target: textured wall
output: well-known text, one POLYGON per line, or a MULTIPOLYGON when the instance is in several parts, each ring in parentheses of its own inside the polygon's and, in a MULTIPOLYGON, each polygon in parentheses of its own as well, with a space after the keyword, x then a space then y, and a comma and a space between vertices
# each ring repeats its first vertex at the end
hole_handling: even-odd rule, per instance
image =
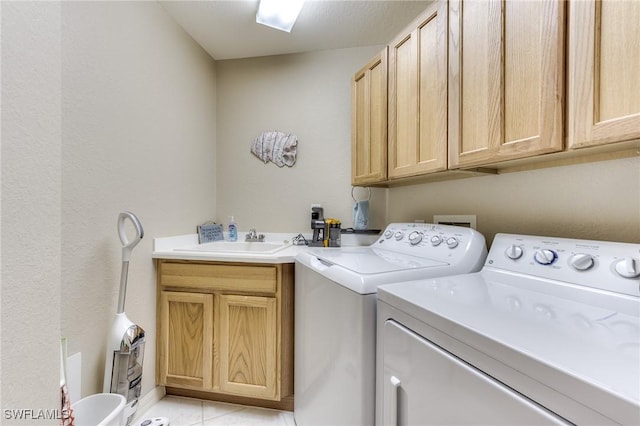
MULTIPOLYGON (((28 424, 34 421, 13 421, 4 409, 51 410, 60 408, 59 379, 60 294, 61 277, 60 273, 61 163, 60 128, 61 124, 60 5, 56 3, 1 2, 2 73, 1 232, 1 261, 2 265, 1 298, 1 392, 2 424, 28 424)), ((56 420, 48 421, 39 420, 38 424, 59 424, 56 420)))
POLYGON ((130 210, 138 215, 145 230, 145 239, 134 249, 131 260, 125 309, 130 319, 144 328, 147 333, 144 363, 143 394, 154 386, 155 352, 155 270, 151 257, 153 237, 190 233, 215 210, 215 64, 208 55, 172 21, 157 2, 64 2, 63 6, 62 115, 62 332, 69 340, 69 353, 83 352, 83 395, 102 390, 106 336, 115 313, 120 279, 121 245, 115 228, 119 211, 130 210))
POLYGON ((69 353, 83 352, 83 396, 102 391, 106 337, 115 313, 120 274, 121 249, 116 229, 117 214, 125 208, 136 212, 144 224, 145 238, 132 255, 126 309, 131 319, 147 330, 143 392, 154 386, 155 326, 155 271, 151 256, 153 237, 194 232, 195 226, 215 212, 215 63, 167 15, 157 2, 2 2, 2 409, 59 409, 59 337, 67 336, 69 353))
POLYGON ((477 214, 477 228, 491 242, 495 233, 501 232, 600 240, 631 242, 640 243, 640 157, 521 172, 394 188, 389 190, 389 221, 412 221, 416 219, 431 221, 434 214, 477 214))
MULTIPOLYGON (((379 51, 382 47, 368 47, 217 62, 218 90, 218 155, 217 220, 226 223, 228 215, 234 215, 241 231, 256 228, 260 231, 295 232, 310 232, 310 204, 322 203, 326 217, 340 218, 345 226, 353 226, 350 178, 351 98, 351 80, 354 73, 379 51), (295 133, 299 138, 297 161, 292 168, 279 168, 272 163, 264 164, 250 153, 251 142, 266 129, 295 133)), ((373 190, 371 222, 373 226, 384 226, 385 190, 373 190)))

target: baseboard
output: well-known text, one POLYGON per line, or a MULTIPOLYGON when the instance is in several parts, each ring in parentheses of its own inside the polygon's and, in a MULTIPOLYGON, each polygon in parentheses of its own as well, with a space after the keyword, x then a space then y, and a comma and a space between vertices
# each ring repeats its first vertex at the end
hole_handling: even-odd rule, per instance
POLYGON ((166 395, 166 391, 164 386, 156 386, 156 387, 143 396, 138 400, 138 407, 134 418, 131 424, 136 424, 135 422, 142 420, 142 416, 154 405, 158 402, 166 395))

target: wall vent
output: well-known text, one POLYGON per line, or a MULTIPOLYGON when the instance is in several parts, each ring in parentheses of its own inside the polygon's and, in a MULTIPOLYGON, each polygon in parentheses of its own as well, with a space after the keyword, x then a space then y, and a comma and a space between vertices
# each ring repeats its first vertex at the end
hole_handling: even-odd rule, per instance
POLYGON ((436 224, 450 225, 466 227, 476 229, 476 215, 433 215, 433 223, 436 224))

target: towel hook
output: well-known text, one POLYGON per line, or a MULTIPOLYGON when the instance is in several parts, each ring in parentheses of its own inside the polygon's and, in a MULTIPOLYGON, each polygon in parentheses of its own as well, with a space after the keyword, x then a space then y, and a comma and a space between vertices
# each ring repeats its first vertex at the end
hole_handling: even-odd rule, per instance
MULTIPOLYGON (((359 201, 355 198, 354 191, 357 188, 353 186, 352 187, 351 193, 352 199, 356 202, 358 202, 359 201)), ((368 196, 366 200, 367 201, 369 201, 371 198, 371 191, 370 187, 366 187, 366 188, 368 191, 368 196)), ((365 201, 364 199, 363 201, 365 201)))

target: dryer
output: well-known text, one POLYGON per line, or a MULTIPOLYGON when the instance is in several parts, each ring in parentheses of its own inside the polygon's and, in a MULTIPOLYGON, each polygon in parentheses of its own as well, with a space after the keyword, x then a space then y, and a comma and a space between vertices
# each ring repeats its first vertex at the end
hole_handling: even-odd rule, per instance
POLYGON ((620 243, 507 234, 497 234, 481 272, 381 286, 378 292, 377 425, 462 424, 640 424, 640 244, 620 243))
POLYGON ((389 224, 373 245, 365 247, 309 248, 297 255, 295 274, 295 344, 294 415, 297 426, 320 425, 373 425, 375 417, 375 377, 376 293, 379 285, 401 281, 476 271, 481 268, 487 253, 484 237, 473 229, 455 226, 408 223, 389 224))

